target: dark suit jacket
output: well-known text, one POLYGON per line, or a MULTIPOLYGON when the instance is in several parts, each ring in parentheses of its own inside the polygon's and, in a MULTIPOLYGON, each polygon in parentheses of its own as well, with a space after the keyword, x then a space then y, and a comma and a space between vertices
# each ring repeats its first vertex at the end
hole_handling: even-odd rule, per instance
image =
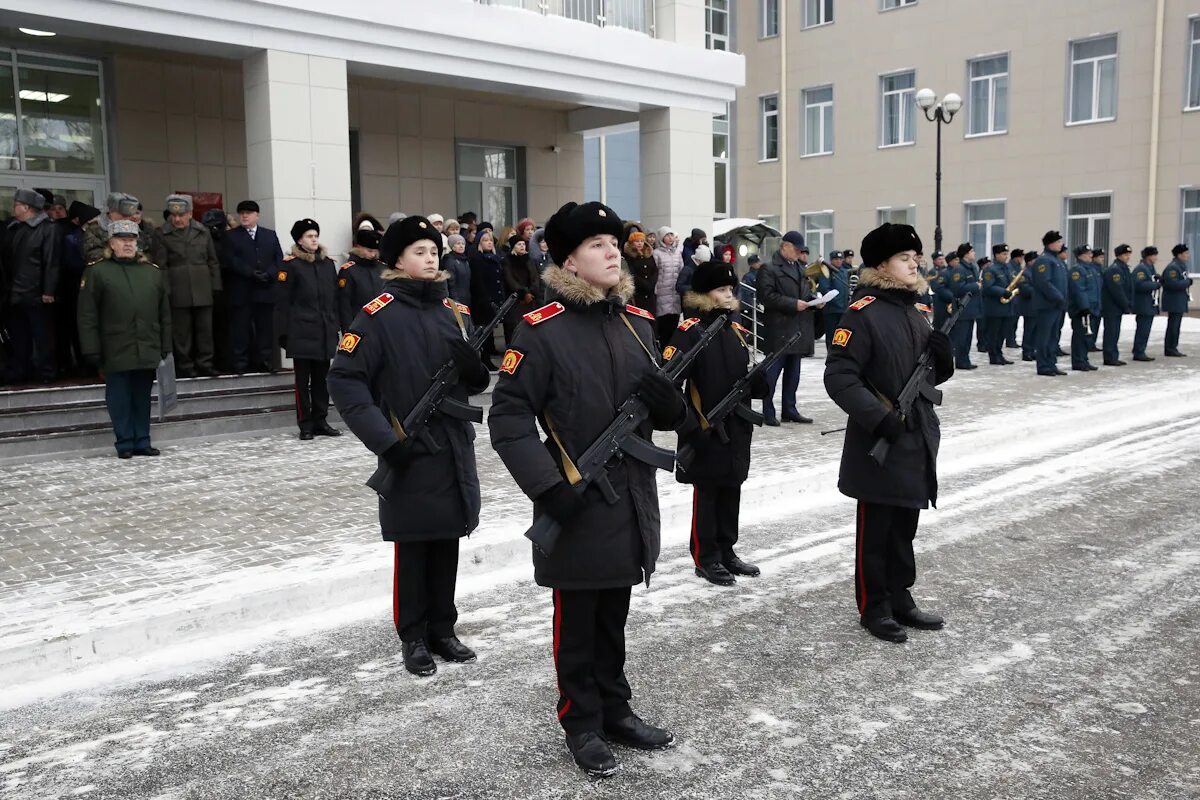
POLYGON ((253 240, 244 227, 226 231, 222 237, 223 265, 227 270, 224 283, 225 292, 230 305, 244 305, 252 303, 272 304, 274 300, 273 287, 283 263, 283 254, 276 232, 260 225, 253 240), (264 277, 260 279, 255 277, 255 271, 264 277))

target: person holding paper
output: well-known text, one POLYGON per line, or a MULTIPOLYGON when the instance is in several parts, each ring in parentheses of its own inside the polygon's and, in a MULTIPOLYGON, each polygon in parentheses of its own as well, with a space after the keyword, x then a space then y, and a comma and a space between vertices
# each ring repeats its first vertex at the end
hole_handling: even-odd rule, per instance
POLYGON ((777 426, 781 424, 773 402, 774 393, 779 377, 783 374, 782 419, 789 422, 811 424, 813 420, 800 414, 796 402, 802 359, 815 353, 814 318, 813 311, 823 305, 814 298, 811 283, 805 275, 809 252, 802 234, 793 230, 785 234, 778 250, 762 270, 757 282, 758 299, 765 309, 763 350, 774 353, 798 330, 802 331, 801 339, 767 371, 771 390, 763 402, 763 414, 766 425, 777 426))

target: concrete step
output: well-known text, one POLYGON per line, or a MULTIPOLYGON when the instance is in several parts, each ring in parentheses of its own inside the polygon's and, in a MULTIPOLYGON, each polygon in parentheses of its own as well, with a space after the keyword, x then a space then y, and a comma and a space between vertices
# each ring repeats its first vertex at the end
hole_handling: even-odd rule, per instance
MULTIPOLYGON (((82 384, 0 390, 0 414, 38 407, 94 402, 104 403, 104 383, 98 381, 82 384)), ((180 397, 197 392, 207 392, 225 389, 245 390, 270 387, 292 387, 294 375, 289 371, 282 371, 275 374, 265 373, 255 373, 238 376, 230 375, 207 378, 190 378, 177 380, 177 393, 180 397)))

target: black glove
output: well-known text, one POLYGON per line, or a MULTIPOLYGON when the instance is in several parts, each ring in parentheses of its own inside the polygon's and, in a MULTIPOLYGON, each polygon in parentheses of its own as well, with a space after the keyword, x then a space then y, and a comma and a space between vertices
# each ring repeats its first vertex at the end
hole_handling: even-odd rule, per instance
POLYGON ((266 283, 269 279, 269 275, 264 271, 254 271, 253 276, 255 280, 261 283, 266 283))
POLYGON ((388 465, 396 470, 403 469, 411 460, 413 454, 412 439, 404 439, 396 442, 383 452, 381 456, 388 465))
POLYGON ((876 427, 874 431, 875 435, 883 438, 890 443, 897 441, 906 430, 905 422, 896 410, 890 410, 887 415, 880 422, 876 427))
POLYGON ((473 384, 484 383, 490 378, 486 367, 482 362, 480 355, 468 342, 455 336, 450 342, 451 357, 462 381, 473 384))
POLYGON ((681 394, 670 381, 657 371, 646 374, 639 385, 637 392, 649 409, 652 422, 657 427, 669 427, 679 422, 685 410, 685 402, 681 394))
POLYGON ((536 498, 536 502, 541 505, 545 513, 560 524, 564 525, 586 507, 586 500, 569 484, 565 482, 560 482, 544 492, 536 498))
POLYGON ((931 333, 927 343, 932 356, 932 362, 936 372, 940 375, 948 375, 953 373, 953 349, 948 335, 939 330, 934 329, 931 333))
POLYGON ((280 347, 286 349, 287 347, 287 343, 288 339, 286 335, 282 335, 278 337, 278 342, 280 347))
POLYGON ((770 394, 770 384, 764 372, 759 372, 751 379, 750 386, 750 397, 754 399, 766 399, 770 394))
POLYGON ((1013 296, 1013 292, 1008 290, 1006 290, 1003 295, 1004 300, 1005 299, 1011 299, 1013 296))

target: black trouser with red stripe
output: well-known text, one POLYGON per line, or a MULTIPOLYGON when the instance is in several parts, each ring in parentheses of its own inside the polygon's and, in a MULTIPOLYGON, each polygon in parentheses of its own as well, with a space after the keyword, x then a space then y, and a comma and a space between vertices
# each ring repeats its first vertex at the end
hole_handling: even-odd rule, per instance
POLYGON ((408 542, 395 542, 393 600, 394 623, 402 642, 411 642, 421 639, 441 639, 454 635, 454 626, 457 620, 457 609, 454 601, 459 554, 459 538, 443 540, 408 542))
POLYGON ((696 566, 703 567, 719 562, 726 562, 734 555, 733 549, 738 540, 738 525, 740 505, 740 485, 726 486, 708 484, 694 486, 693 515, 689 549, 696 566))
POLYGON ((855 576, 855 592, 860 617, 865 620, 872 620, 911 610, 917 606, 908 590, 915 584, 916 572, 913 543, 918 524, 920 510, 916 509, 858 501, 855 576))
POLYGON ((631 717, 631 690, 624 674, 625 652, 625 625, 630 603, 631 587, 593 590, 553 590, 554 615, 553 630, 553 651, 559 691, 557 710, 559 722, 568 735, 602 730, 604 722, 612 723, 631 717))
POLYGON ((329 401, 327 378, 331 362, 321 359, 293 359, 298 427, 301 432, 313 432, 315 428, 326 424, 329 401))

